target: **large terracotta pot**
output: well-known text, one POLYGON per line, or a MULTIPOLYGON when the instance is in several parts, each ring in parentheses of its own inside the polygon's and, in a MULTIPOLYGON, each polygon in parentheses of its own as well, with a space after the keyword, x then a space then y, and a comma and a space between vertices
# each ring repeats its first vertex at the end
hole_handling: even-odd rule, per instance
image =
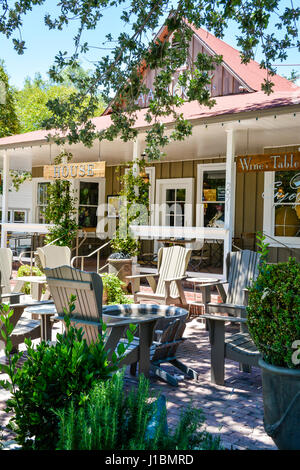
POLYGON ((127 276, 131 276, 132 274, 132 262, 133 262, 132 258, 126 259, 113 259, 109 258, 108 261, 108 270, 109 274, 114 274, 118 276, 120 280, 124 282, 125 284, 124 289, 127 293, 128 289, 128 286, 129 282, 126 278, 127 276))
POLYGON ((284 368, 271 365, 260 359, 259 362, 262 372, 263 395, 264 407, 264 426, 267 433, 273 440, 277 447, 281 450, 300 450, 300 370, 284 368))

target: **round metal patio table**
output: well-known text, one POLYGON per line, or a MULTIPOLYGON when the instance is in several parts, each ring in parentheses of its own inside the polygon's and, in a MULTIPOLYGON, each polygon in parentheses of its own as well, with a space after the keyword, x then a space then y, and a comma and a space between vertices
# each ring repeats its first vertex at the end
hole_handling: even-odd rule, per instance
POLYGON ((52 333, 51 317, 55 316, 57 312, 54 304, 48 304, 44 305, 31 306, 25 309, 23 313, 28 313, 32 315, 36 315, 40 316, 41 322, 41 340, 47 341, 51 341, 51 331, 52 333))

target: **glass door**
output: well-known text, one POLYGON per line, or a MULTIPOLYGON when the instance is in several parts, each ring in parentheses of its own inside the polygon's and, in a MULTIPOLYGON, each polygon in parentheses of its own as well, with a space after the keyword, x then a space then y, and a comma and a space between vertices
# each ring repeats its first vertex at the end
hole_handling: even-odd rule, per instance
POLYGON ((79 189, 79 196, 78 219, 79 227, 90 230, 97 228, 97 210, 99 202, 99 182, 87 182, 81 181, 79 189))
POLYGON ((159 211, 160 217, 156 219, 156 225, 159 225, 173 227, 181 227, 192 226, 193 218, 193 178, 181 179, 177 179, 161 180, 157 180, 157 196, 156 201, 159 205, 159 211))

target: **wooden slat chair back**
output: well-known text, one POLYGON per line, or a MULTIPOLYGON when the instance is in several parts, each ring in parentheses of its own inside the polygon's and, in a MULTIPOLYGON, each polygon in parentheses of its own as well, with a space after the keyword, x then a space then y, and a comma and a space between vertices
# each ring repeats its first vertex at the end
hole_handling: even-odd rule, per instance
POLYGON ((160 338, 159 343, 156 344, 153 356, 152 357, 152 362, 158 364, 168 359, 175 359, 177 349, 180 344, 184 341, 183 337, 182 337, 186 327, 185 321, 177 319, 170 323, 168 327, 164 330, 160 338))
POLYGON ((48 245, 48 246, 41 247, 37 248, 37 252, 43 269, 48 268, 55 268, 61 266, 71 266, 71 251, 69 247, 65 246, 48 245))
POLYGON ((134 294, 134 303, 145 303, 145 301, 149 301, 164 305, 179 304, 185 308, 187 307, 187 303, 182 283, 186 276, 186 272, 191 256, 192 250, 181 246, 174 246, 170 247, 161 248, 158 252, 158 265, 157 263, 158 272, 154 274, 152 273, 146 273, 126 277, 132 284, 132 290, 134 294), (153 292, 140 291, 138 293, 135 288, 135 281, 146 278, 153 292))
MULTIPOLYGON (((167 279, 179 278, 185 275, 189 261, 191 256, 192 250, 184 247, 175 245, 171 247, 161 248, 158 253, 158 270, 159 276, 156 290, 156 294, 163 295, 165 294, 165 285, 164 281, 167 279)), ((170 292, 171 296, 175 298, 179 296, 178 288, 176 282, 173 281, 170 286, 170 292)))
POLYGON ((225 303, 235 305, 244 305, 244 289, 250 287, 252 280, 256 279, 258 275, 258 267, 260 255, 259 253, 247 250, 236 252, 232 252, 228 254, 227 262, 228 270, 228 290, 225 303))
POLYGON ((68 309, 71 295, 76 295, 75 309, 72 315, 72 323, 83 329, 85 339, 89 344, 97 341, 99 333, 101 333, 102 305, 102 298, 103 288, 101 278, 97 273, 90 273, 82 271, 66 266, 62 266, 52 269, 46 268, 45 272, 49 289, 57 311, 59 319, 63 319, 64 315, 64 308, 68 309))
MULTIPOLYGON (((101 276, 97 273, 93 272, 86 272, 67 266, 50 269, 46 267, 45 271, 47 281, 58 315, 57 319, 64 320, 64 308, 68 308, 71 295, 75 295, 76 299, 75 308, 70 318, 71 324, 78 328, 82 328, 84 336, 88 344, 97 342, 101 333, 102 323, 102 302, 103 288, 101 276)), ((140 325, 141 331, 141 342, 129 349, 122 360, 119 364, 120 367, 139 361, 141 372, 148 375, 148 365, 147 358, 144 351, 152 340, 153 332, 157 319, 152 317, 144 321, 144 325, 140 325)), ((107 358, 110 362, 113 354, 122 338, 126 337, 125 332, 131 323, 139 323, 137 319, 120 318, 118 322, 106 323, 108 335, 105 344, 105 348, 108 354, 107 358)))
MULTIPOLYGON (((246 317, 246 303, 247 299, 246 290, 258 276, 258 270, 260 259, 260 254, 249 250, 244 250, 242 251, 229 253, 226 260, 227 268, 227 280, 224 282, 212 283, 208 283, 202 286, 205 290, 205 309, 206 313, 225 313, 232 316, 246 317), (222 300, 221 304, 210 301, 211 294, 210 290, 211 286, 215 286, 222 300), (227 284, 227 292, 223 285, 223 284, 227 284)), ((243 324, 242 329, 247 328, 243 324)))
POLYGON ((12 275, 12 268, 13 254, 11 249, 9 248, 0 248, 0 260, 1 282, 1 293, 6 294, 11 292, 10 280, 12 275))

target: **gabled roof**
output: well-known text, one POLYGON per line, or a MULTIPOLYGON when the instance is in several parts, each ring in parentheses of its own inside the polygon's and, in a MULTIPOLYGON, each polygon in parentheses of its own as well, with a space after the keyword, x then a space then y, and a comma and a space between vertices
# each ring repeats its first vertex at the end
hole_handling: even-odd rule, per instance
MULTIPOLYGON (((188 25, 207 51, 209 53, 213 55, 222 55, 223 59, 222 65, 245 87, 247 92, 252 92, 261 91, 261 86, 268 77, 274 83, 272 90, 275 92, 292 92, 300 90, 300 87, 289 80, 281 76, 276 74, 272 76, 267 74, 267 70, 260 68, 260 64, 253 60, 246 64, 241 63, 241 59, 240 52, 222 40, 202 28, 197 28, 186 21, 187 26, 188 25)), ((158 39, 163 42, 170 37, 167 26, 163 25, 156 35, 155 39, 158 39)), ((143 62, 140 69, 143 74, 147 74, 147 65, 143 62)), ((111 109, 110 104, 105 110, 103 115, 110 114, 111 109)))
MULTIPOLYGON (((247 64, 242 64, 241 61, 240 52, 222 40, 216 37, 204 29, 202 28, 198 29, 189 23, 189 26, 206 48, 210 50, 212 53, 223 56, 223 61, 225 65, 254 91, 261 91, 261 85, 267 77, 267 71, 261 68, 258 62, 252 60, 247 64)), ((300 88, 287 79, 277 74, 273 76, 269 76, 269 78, 274 84, 273 91, 294 91, 300 88)))

